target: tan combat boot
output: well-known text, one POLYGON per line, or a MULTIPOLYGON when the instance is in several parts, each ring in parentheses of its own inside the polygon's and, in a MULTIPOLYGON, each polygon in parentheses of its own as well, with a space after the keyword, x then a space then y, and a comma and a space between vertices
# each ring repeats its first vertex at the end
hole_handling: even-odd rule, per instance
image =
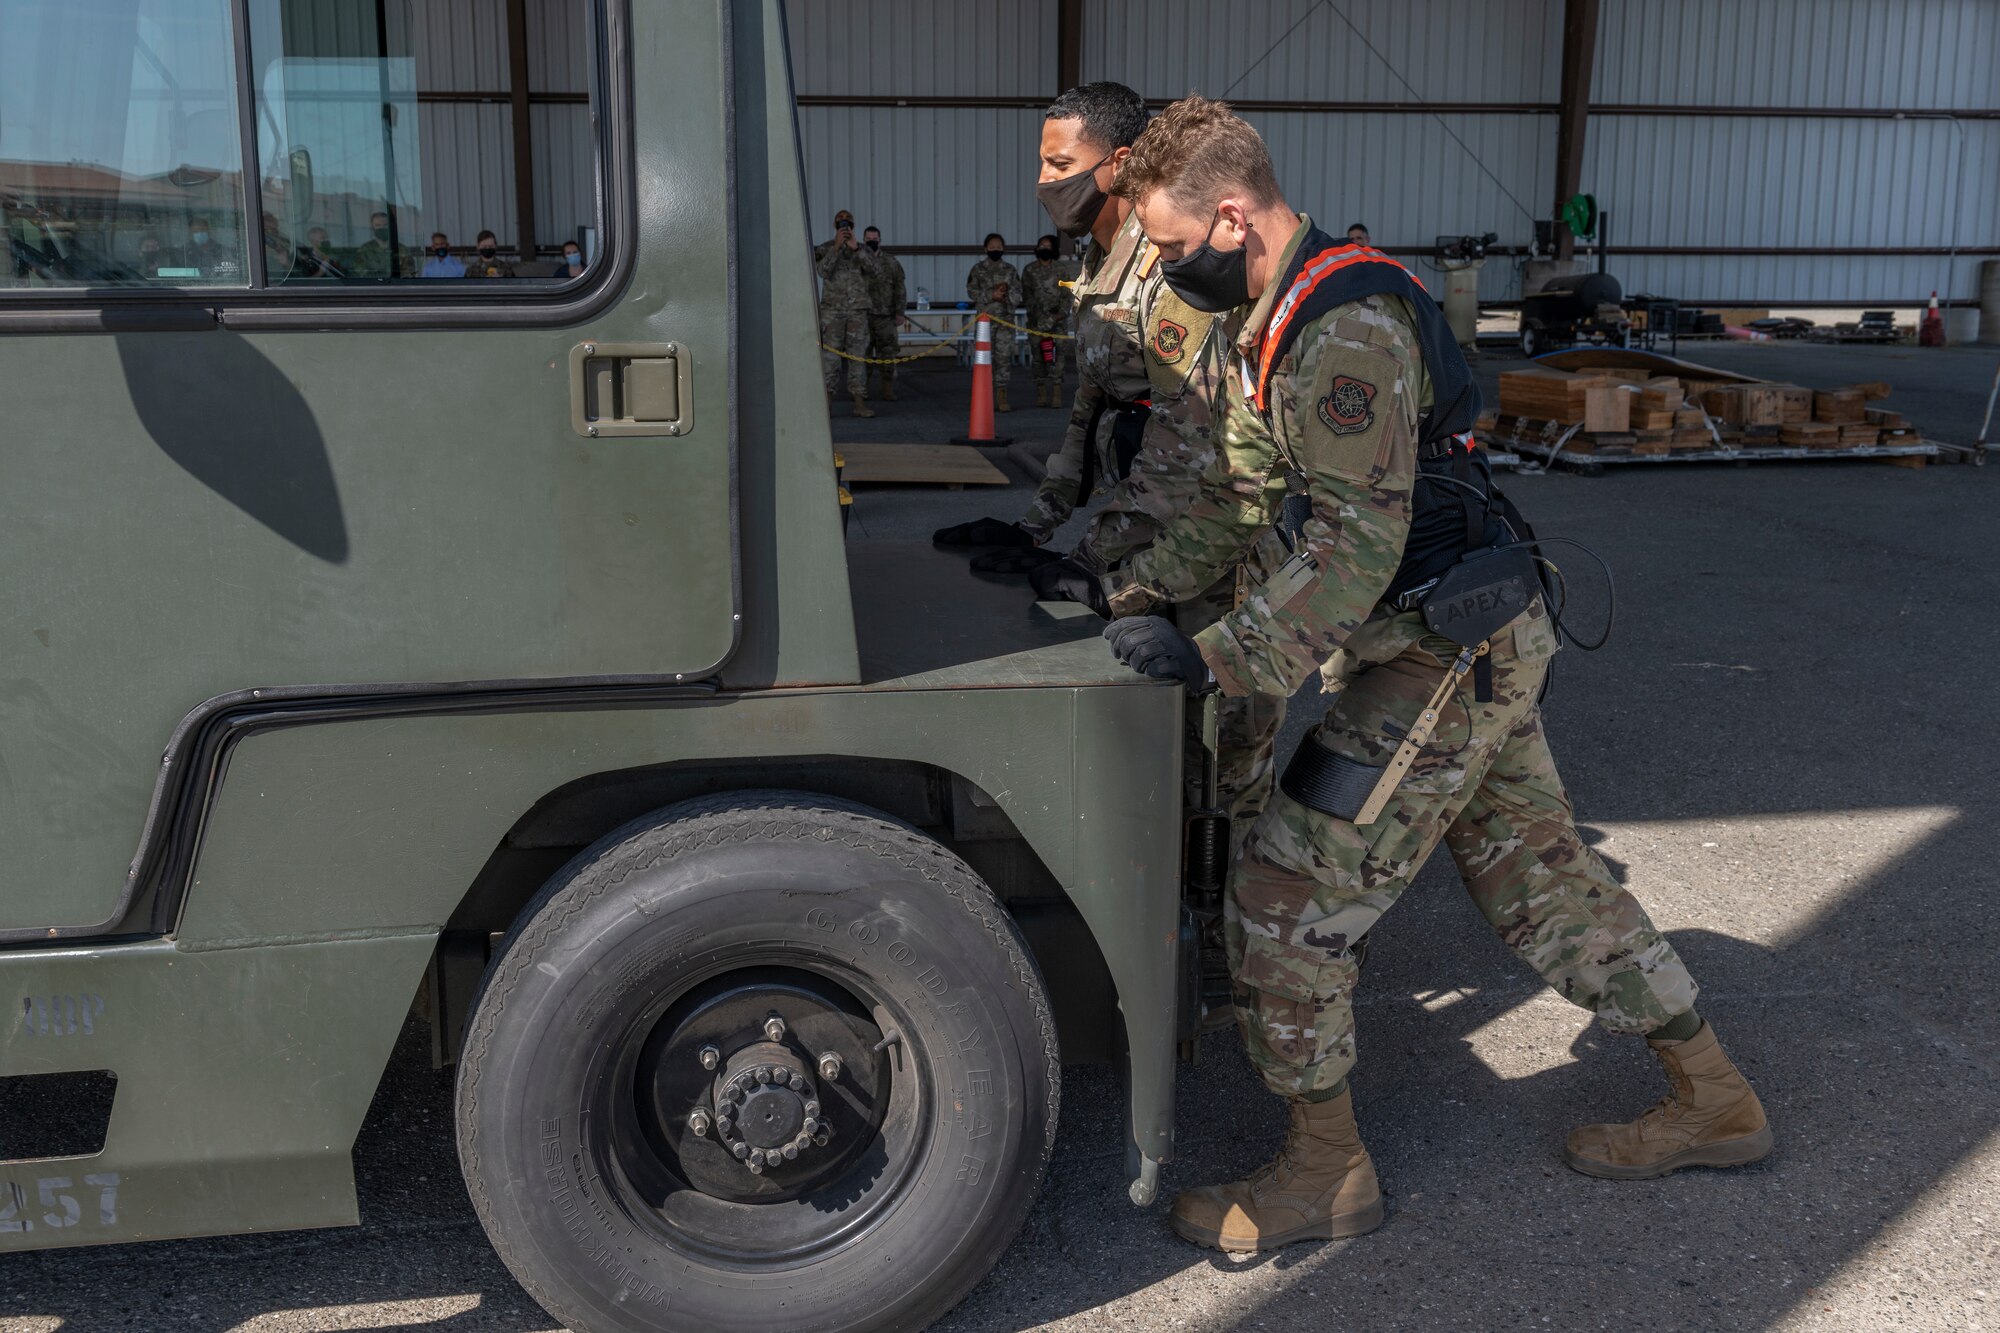
POLYGON ((1649 1179, 1689 1166, 1734 1166, 1758 1161, 1771 1151, 1774 1139, 1757 1096, 1721 1048, 1706 1021, 1696 1035, 1684 1041, 1648 1040, 1672 1084, 1672 1093, 1633 1123, 1585 1125, 1569 1135, 1563 1159, 1578 1172, 1606 1179, 1649 1179))
POLYGON ((1169 1222, 1174 1232, 1193 1243, 1238 1254, 1270 1249, 1299 1241, 1357 1236, 1376 1229, 1383 1221, 1383 1204, 1372 1161, 1360 1141, 1349 1094, 1345 1089, 1339 1097, 1319 1103, 1289 1098, 1290 1126, 1277 1160, 1243 1181, 1186 1190, 1176 1199, 1169 1222))
POLYGON ((894 389, 894 377, 893 372, 884 372, 881 379, 881 400, 887 402, 896 402, 897 398, 894 389))
POLYGON ((1008 396, 1008 386, 1006 381, 996 377, 994 384, 994 410, 998 413, 1006 413, 1011 411, 1008 396))
POLYGON ((852 396, 853 415, 857 417, 870 418, 876 415, 873 409, 869 408, 863 395, 855 392, 852 396))

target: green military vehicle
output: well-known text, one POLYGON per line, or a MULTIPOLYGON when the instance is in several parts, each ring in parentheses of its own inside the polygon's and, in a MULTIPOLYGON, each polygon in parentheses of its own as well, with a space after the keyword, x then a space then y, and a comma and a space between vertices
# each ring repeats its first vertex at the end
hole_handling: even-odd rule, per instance
POLYGON ((1120 668, 1094 630, 919 544, 844 542, 818 365, 806 222, 782 9, 772 0, 480 4, 512 55, 487 76, 441 54, 472 49, 407 0, 0 0, 0 406, 0 546, 7 578, 0 652, 0 1251, 357 1223, 351 1147, 413 1002, 455 1078, 465 1184, 498 1251, 534 1297, 576 1330, 919 1327, 959 1300, 994 1263, 1031 1208, 1056 1134, 1061 1059, 1120 1060, 1129 1075, 1131 1197, 1148 1203, 1171 1145, 1174 1057, 1194 1027, 1194 933, 1181 891, 1181 695, 1120 668), (424 279, 417 249, 435 228, 470 237, 484 206, 509 225, 513 280, 424 279), (580 279, 542 258, 579 237, 590 262, 580 279))

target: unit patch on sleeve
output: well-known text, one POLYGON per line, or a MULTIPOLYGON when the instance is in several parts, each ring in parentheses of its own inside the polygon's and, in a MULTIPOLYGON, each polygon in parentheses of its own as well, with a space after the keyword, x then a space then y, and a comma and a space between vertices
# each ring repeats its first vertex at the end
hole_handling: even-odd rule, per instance
POLYGON ((1158 320, 1153 341, 1153 351, 1161 362, 1169 364, 1177 362, 1184 354, 1188 329, 1182 325, 1163 317, 1158 320))
POLYGON ((1335 374, 1329 392, 1317 404, 1318 416, 1329 431, 1337 436, 1365 432, 1373 423, 1372 401, 1377 389, 1370 382, 1335 374))

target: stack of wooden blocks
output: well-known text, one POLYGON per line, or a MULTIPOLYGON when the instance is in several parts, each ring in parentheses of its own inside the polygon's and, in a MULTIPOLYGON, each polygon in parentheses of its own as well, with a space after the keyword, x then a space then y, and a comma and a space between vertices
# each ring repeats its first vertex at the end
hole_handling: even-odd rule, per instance
POLYGON ((1570 372, 1542 369, 1503 373, 1500 377, 1500 405, 1493 427, 1503 434, 1525 424, 1537 428, 1546 421, 1583 426, 1564 448, 1576 453, 1619 452, 1663 454, 1671 451, 1710 448, 1714 442, 1701 407, 1690 398, 1681 379, 1607 368, 1570 372))
POLYGON ((1563 452, 1582 454, 1651 454, 1772 447, 1839 449, 1919 442, 1919 434, 1900 414, 1868 405, 1890 394, 1888 383, 1874 382, 1821 391, 1789 384, 1650 375, 1615 367, 1587 367, 1574 371, 1540 367, 1501 373, 1498 413, 1480 422, 1480 429, 1500 443, 1533 435, 1548 441, 1572 425, 1563 452))

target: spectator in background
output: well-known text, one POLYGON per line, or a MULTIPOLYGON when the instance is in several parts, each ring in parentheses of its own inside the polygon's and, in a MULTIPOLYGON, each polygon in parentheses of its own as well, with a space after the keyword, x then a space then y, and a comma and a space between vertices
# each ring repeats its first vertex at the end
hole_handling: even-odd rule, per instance
MULTIPOLYGON (((1022 292, 1020 273, 1004 259, 1005 241, 999 233, 989 233, 984 242, 985 257, 970 269, 966 287, 968 299, 976 311, 1012 324, 1022 292)), ((994 410, 1002 413, 1010 411, 1008 396, 1013 350, 1017 344, 1017 331, 1006 325, 995 324, 992 329, 994 348, 994 410)))
POLYGON ((872 417, 876 413, 866 405, 866 367, 867 325, 870 296, 868 271, 863 262, 851 212, 844 208, 836 211, 834 236, 816 247, 813 253, 815 268, 823 282, 820 300, 820 337, 824 386, 830 397, 837 395, 844 381, 856 417, 872 417))
POLYGON ((188 241, 184 251, 182 267, 197 269, 201 278, 234 280, 240 277, 242 270, 236 254, 221 243, 211 230, 209 218, 197 214, 190 219, 188 241))
POLYGON ((430 252, 421 269, 420 276, 424 278, 460 278, 466 275, 465 265, 451 254, 447 235, 442 232, 433 232, 430 238, 430 252))
POLYGON ((163 247, 158 235, 151 233, 147 233, 141 236, 138 251, 138 267, 141 274, 146 280, 158 280, 159 270, 164 261, 163 247))
POLYGON ((312 226, 307 233, 308 245, 299 257, 299 263, 294 276, 313 278, 337 278, 345 276, 345 271, 334 259, 328 230, 323 226, 312 226))
POLYGON ((860 256, 868 280, 869 294, 868 317, 868 358, 888 363, 869 367, 871 383, 879 376, 881 400, 896 401, 893 385, 896 367, 892 362, 901 354, 896 324, 906 319, 904 312, 907 301, 904 269, 896 258, 881 247, 880 229, 871 225, 863 231, 864 248, 860 256))
POLYGON ((409 271, 408 263, 392 253, 390 219, 385 211, 377 211, 370 214, 371 236, 350 253, 348 270, 355 277, 380 278, 407 276, 409 271))
POLYGON ((473 278, 515 278, 516 272, 513 263, 499 259, 497 238, 491 230, 481 230, 476 238, 475 255, 465 267, 464 277, 473 278))
POLYGON ((1022 274, 1031 363, 1036 391, 1036 407, 1060 407, 1064 353, 1070 313, 1073 302, 1070 288, 1061 285, 1074 276, 1060 254, 1059 238, 1051 233, 1037 239, 1035 260, 1024 267, 1022 274))
POLYGON ((584 271, 585 263, 579 244, 574 241, 565 241, 562 250, 562 267, 556 275, 563 278, 573 278, 580 277, 584 271))
POLYGON ((1358 222, 1349 224, 1346 233, 1347 240, 1354 245, 1367 246, 1371 244, 1370 234, 1366 226, 1358 222))

